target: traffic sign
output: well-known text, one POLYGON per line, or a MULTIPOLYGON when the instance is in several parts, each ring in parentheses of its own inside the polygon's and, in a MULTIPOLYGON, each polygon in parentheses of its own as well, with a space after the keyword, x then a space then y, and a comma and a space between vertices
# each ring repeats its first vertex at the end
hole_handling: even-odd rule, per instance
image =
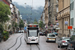
POLYGON ((72 29, 72 26, 68 26, 68 29, 72 29))

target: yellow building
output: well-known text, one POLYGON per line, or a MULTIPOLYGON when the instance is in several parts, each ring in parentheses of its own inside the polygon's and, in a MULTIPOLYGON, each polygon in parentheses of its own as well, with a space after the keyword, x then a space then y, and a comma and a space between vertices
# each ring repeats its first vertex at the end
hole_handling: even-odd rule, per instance
POLYGON ((69 31, 68 26, 70 26, 70 0, 58 0, 58 16, 57 17, 59 25, 60 30, 59 31, 59 35, 64 36, 68 36, 70 32, 70 29, 69 31))

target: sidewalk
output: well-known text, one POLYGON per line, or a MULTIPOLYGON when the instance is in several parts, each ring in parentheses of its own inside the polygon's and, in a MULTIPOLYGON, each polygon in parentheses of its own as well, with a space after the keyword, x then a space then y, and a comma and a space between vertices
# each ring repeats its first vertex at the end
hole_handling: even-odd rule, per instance
POLYGON ((5 50, 10 47, 15 43, 16 39, 19 35, 22 35, 20 34, 22 33, 18 34, 19 33, 10 35, 9 39, 6 41, 2 41, 0 44, 0 50, 5 50))

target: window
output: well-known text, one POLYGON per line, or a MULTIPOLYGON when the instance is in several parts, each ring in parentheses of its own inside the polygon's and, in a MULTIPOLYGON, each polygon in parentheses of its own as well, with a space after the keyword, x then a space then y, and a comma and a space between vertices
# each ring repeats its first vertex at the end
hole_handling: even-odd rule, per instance
POLYGON ((29 30, 29 37, 36 36, 34 37, 38 36, 37 31, 38 30, 29 30))
POLYGON ((70 11, 74 9, 74 3, 73 1, 70 5, 70 11))
POLYGON ((74 18, 71 18, 71 24, 69 24, 73 26, 74 18))
POLYGON ((56 22, 57 20, 57 15, 55 18, 56 22))
POLYGON ((48 35, 48 37, 55 37, 55 35, 48 35))

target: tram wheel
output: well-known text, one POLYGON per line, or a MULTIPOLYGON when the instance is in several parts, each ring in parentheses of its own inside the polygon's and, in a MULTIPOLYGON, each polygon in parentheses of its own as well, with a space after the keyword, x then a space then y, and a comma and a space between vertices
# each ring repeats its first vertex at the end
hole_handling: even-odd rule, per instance
POLYGON ((36 44, 39 45, 39 43, 36 44))
POLYGON ((29 45, 29 43, 26 44, 29 45))

